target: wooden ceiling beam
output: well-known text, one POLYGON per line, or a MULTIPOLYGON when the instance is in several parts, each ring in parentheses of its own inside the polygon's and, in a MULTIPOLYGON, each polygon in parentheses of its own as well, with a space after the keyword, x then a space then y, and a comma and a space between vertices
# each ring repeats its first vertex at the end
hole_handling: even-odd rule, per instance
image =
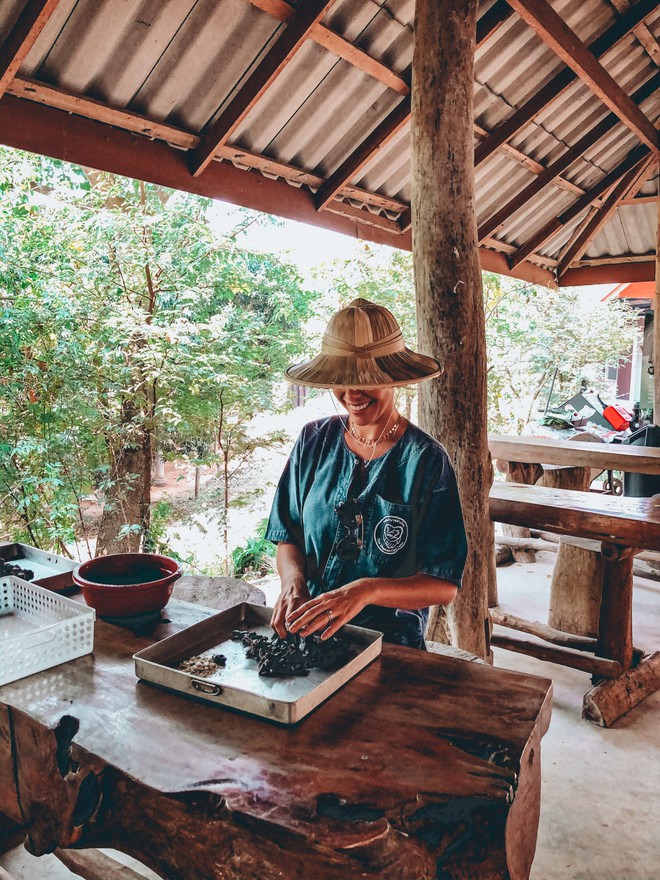
MULTIPOLYGON (((638 40, 647 52, 656 65, 660 66, 660 47, 651 32, 645 24, 642 23, 633 28, 633 32, 638 40)), ((610 0, 614 8, 620 13, 628 11, 631 7, 629 0, 610 0)))
MULTIPOLYGON (((399 75, 383 64, 375 59, 346 39, 319 22, 316 22, 309 31, 309 38, 329 51, 345 60, 353 66, 373 77, 400 94, 405 95, 410 92, 410 85, 405 76, 399 75)), ((283 0, 248 0, 251 4, 281 21, 289 22, 295 14, 295 8, 283 0)))
POLYGON ((658 153, 658 133, 653 124, 612 77, 575 33, 545 0, 507 0, 518 14, 558 56, 568 66, 575 72, 595 95, 601 99, 642 142, 647 144, 653 152, 658 153))
POLYGON ((41 33, 61 0, 28 0, 9 34, 0 48, 0 98, 6 92, 25 58, 41 33))
POLYGON ((559 282, 560 287, 571 287, 598 284, 632 283, 640 281, 653 281, 655 277, 655 256, 653 255, 644 261, 628 262, 622 258, 618 261, 596 266, 582 266, 566 270, 559 282))
MULTIPOLYGON (((200 137, 180 128, 163 123, 156 123, 137 114, 114 108, 88 98, 80 97, 32 79, 16 77, 8 90, 8 94, 72 113, 151 138, 157 138, 178 147, 188 150, 194 149, 200 141, 200 137)), ((216 158, 229 161, 236 165, 258 170, 266 175, 276 175, 296 186, 305 186, 316 189, 324 183, 324 178, 288 164, 226 144, 219 149, 216 158)), ((357 187, 345 186, 337 197, 351 198, 385 211, 400 213, 408 208, 405 203, 363 190, 357 187)))
MULTIPOLYGON (((0 144, 75 163, 241 206, 408 251, 412 248, 411 234, 376 225, 361 212, 359 217, 327 211, 316 212, 313 194, 305 187, 296 188, 282 180, 272 180, 256 172, 238 169, 228 162, 214 162, 200 178, 191 176, 186 160, 186 153, 158 140, 153 140, 105 123, 6 94, 0 102, 0 144)), ((555 277, 540 265, 525 263, 516 270, 515 277, 551 287, 555 277)), ((513 274, 504 255, 484 248, 479 252, 484 269, 508 275, 513 274)))
POLYGON ((557 271, 560 278, 573 263, 582 257, 598 233, 617 209, 622 199, 628 195, 643 183, 650 170, 651 166, 655 164, 655 157, 651 155, 644 158, 625 174, 609 193, 603 204, 590 219, 584 228, 573 240, 561 256, 557 271))
MULTIPOLYGON (((475 168, 487 159, 500 147, 512 138, 542 112, 576 80, 577 76, 571 68, 565 67, 545 85, 540 88, 531 98, 515 111, 480 144, 475 148, 475 168)), ((630 10, 619 17, 616 22, 588 46, 590 53, 597 59, 623 40, 630 32, 658 7, 657 0, 639 0, 630 10)))
MULTIPOLYGON (((582 157, 586 151, 600 140, 620 122, 616 114, 611 113, 581 138, 558 159, 544 170, 529 184, 494 214, 480 225, 478 232, 478 238, 480 242, 498 229, 513 215, 550 184, 578 159, 582 157)), ((658 72, 633 94, 633 99, 639 104, 660 88, 660 72, 658 72)))
MULTIPOLYGON (((354 178, 371 160, 373 156, 404 128, 410 122, 411 106, 410 96, 406 96, 370 134, 366 139, 333 173, 317 194, 317 209, 322 210, 350 180, 354 178)), ((509 5, 502 0, 498 1, 477 23, 475 40, 477 49, 484 44, 499 28, 512 12, 509 5)))
POLYGON ((630 205, 657 204, 658 202, 658 195, 654 194, 655 195, 649 195, 637 196, 623 199, 620 204, 623 206, 630 205))
POLYGON ((410 122, 411 106, 410 96, 402 100, 333 173, 318 191, 316 198, 317 210, 322 210, 371 160, 375 154, 402 130, 410 122))
POLYGON ((650 152, 646 145, 640 145, 631 151, 626 158, 618 166, 605 176, 601 180, 595 187, 573 203, 568 209, 559 216, 554 218, 519 247, 515 254, 509 259, 512 270, 526 259, 559 231, 564 226, 589 207, 595 199, 610 189, 625 174, 650 152))
POLYGON ((194 177, 199 176, 207 167, 220 147, 224 145, 269 87, 279 76, 297 53, 308 37, 312 27, 320 21, 335 0, 307 0, 290 20, 284 29, 218 117, 209 127, 191 157, 191 169, 194 177))

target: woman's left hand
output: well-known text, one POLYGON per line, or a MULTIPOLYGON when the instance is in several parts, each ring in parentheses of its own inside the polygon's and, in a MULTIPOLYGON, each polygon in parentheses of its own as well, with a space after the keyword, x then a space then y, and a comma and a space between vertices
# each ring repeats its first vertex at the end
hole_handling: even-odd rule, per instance
POLYGON ((305 636, 321 632, 321 640, 326 640, 336 633, 343 625, 350 622, 369 602, 367 583, 358 580, 332 591, 327 592, 306 602, 287 617, 287 630, 305 636))

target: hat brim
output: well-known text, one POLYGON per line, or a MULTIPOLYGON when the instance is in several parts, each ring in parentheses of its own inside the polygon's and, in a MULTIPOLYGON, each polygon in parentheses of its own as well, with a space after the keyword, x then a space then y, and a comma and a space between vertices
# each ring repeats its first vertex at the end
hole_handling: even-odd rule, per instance
POLYGON ((435 358, 412 351, 406 347, 400 351, 377 358, 353 358, 321 354, 309 361, 293 365, 285 371, 285 378, 291 383, 308 387, 323 388, 343 387, 361 389, 404 386, 416 383, 439 376, 443 371, 443 367, 435 358))

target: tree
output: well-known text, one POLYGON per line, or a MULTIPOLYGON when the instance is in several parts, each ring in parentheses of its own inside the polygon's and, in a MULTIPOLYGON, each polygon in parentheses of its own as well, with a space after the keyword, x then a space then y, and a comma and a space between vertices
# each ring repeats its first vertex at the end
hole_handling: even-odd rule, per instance
POLYGON ((581 306, 579 292, 571 289, 549 290, 485 272, 484 279, 488 365, 489 430, 502 433, 518 433, 538 415, 539 407, 547 402, 552 380, 555 376, 553 403, 568 398, 578 391, 581 379, 586 378, 601 391, 607 391, 602 368, 630 348, 636 323, 634 313, 618 301, 599 303, 587 313, 581 306))
POLYGON ((5 324, 11 331, 0 346, 0 357, 7 381, 0 389, 3 494, 0 509, 36 545, 68 541, 77 500, 95 479, 106 495, 96 553, 138 549, 149 532, 151 459, 155 445, 173 434, 197 439, 217 437, 221 411, 224 437, 227 414, 232 407, 243 420, 248 414, 273 405, 273 383, 280 378, 281 363, 302 347, 302 323, 308 316, 313 295, 301 288, 296 272, 272 257, 243 252, 232 239, 218 240, 207 219, 209 200, 23 154, 4 152, 0 159, 0 182, 9 197, 3 201, 0 236, 0 276, 5 324), (36 486, 24 479, 33 473, 36 486))

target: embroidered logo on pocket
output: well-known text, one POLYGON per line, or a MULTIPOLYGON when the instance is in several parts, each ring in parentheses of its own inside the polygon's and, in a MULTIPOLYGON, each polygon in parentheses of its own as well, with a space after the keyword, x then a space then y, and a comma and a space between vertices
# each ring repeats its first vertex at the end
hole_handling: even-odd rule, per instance
POLYGON ((397 553, 404 547, 408 539, 408 524, 403 518, 395 516, 386 516, 378 522, 374 530, 374 540, 379 550, 385 554, 390 555, 397 553))

